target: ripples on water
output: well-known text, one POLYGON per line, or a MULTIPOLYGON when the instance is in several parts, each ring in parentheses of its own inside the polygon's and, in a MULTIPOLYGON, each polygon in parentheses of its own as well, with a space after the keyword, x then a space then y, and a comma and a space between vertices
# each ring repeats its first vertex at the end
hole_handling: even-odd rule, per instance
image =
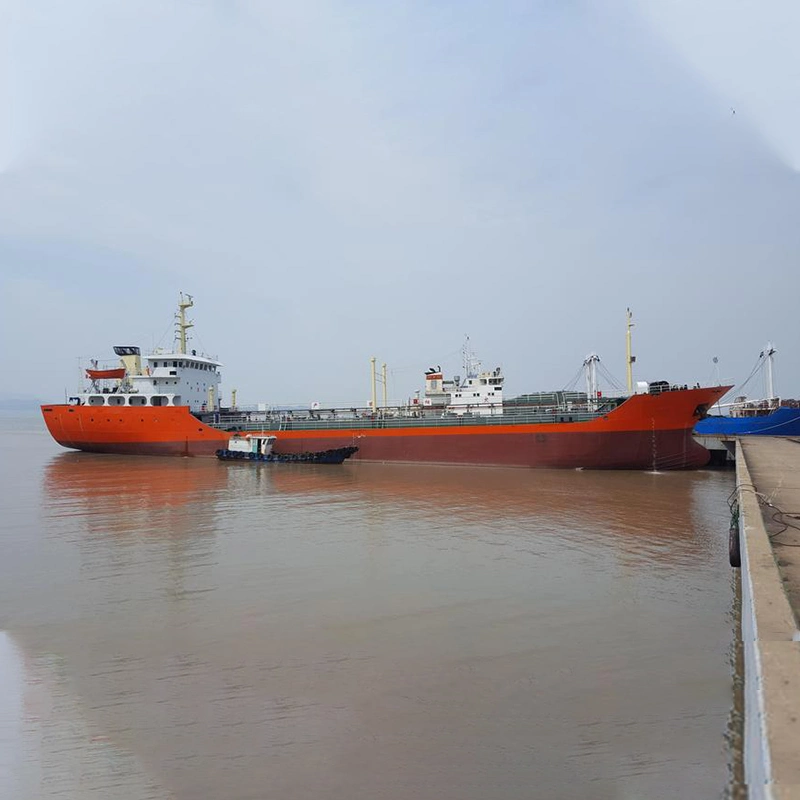
POLYGON ((61 452, 37 427, 37 434, 0 433, 4 485, 11 490, 4 511, 4 556, 0 569, 0 651, 8 687, 0 738, 20 743, 0 768, 0 795, 11 786, 32 797, 229 798, 662 798, 720 796, 728 780, 724 736, 730 705, 731 584, 726 558, 726 497, 733 486, 730 473, 598 473, 346 464, 342 467, 224 464, 211 460, 128 458, 61 452))

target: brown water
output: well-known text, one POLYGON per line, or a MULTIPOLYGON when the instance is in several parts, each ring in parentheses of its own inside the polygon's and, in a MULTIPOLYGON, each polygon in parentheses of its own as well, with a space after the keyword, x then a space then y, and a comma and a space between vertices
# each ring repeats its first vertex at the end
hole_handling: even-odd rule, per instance
POLYGON ((727 496, 734 482, 731 473, 607 473, 364 465, 333 467, 225 464, 212 460, 133 458, 67 453, 49 440, 36 418, 3 418, 0 439, 2 494, 0 588, 0 798, 324 798, 333 800, 429 798, 708 798, 725 794, 730 772, 724 737, 731 705, 732 588, 726 556, 727 496))

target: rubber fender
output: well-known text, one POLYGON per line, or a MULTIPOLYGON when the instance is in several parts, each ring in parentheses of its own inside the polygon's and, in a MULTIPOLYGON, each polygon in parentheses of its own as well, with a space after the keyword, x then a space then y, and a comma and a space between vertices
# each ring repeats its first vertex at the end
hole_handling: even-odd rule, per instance
POLYGON ((732 568, 741 568, 741 559, 740 536, 738 524, 732 524, 729 529, 729 562, 732 568))

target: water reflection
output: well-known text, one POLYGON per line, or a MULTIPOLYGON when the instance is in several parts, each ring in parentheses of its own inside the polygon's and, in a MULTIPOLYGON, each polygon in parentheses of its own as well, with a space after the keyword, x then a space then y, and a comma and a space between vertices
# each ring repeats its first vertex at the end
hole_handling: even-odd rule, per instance
POLYGON ((356 513, 368 512, 384 519, 411 515, 430 530, 481 526, 480 535, 490 539, 519 532, 557 538, 566 548, 608 547, 677 565, 690 566, 708 545, 697 530, 720 521, 707 497, 727 489, 731 476, 713 472, 663 473, 482 469, 397 465, 346 465, 342 466, 221 464, 213 460, 106 457, 67 453, 52 460, 45 470, 45 501, 52 516, 82 514, 90 530, 124 535, 167 537, 178 542, 219 531, 222 516, 228 519, 268 514, 279 503, 356 513))
POLYGON ((134 604, 138 601, 162 592, 176 602, 196 592, 208 591, 210 571, 214 563, 220 501, 226 490, 226 471, 206 468, 217 464, 188 459, 101 457, 79 453, 64 453, 51 460, 43 472, 42 503, 48 522, 48 537, 76 544, 80 560, 79 573, 90 580, 90 603, 105 601, 115 606, 134 604))
POLYGON ((105 518, 120 530, 158 529, 152 522, 154 511, 167 513, 178 508, 182 517, 187 506, 196 505, 206 511, 214 507, 208 503, 217 499, 226 488, 227 480, 226 470, 215 461, 200 459, 110 456, 79 453, 63 453, 52 459, 44 470, 44 499, 55 515, 67 515, 72 512, 105 518))

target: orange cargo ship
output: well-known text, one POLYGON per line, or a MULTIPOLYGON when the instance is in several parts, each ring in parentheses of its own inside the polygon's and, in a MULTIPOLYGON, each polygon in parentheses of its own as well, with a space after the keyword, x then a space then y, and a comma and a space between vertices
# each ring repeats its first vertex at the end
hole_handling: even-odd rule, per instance
POLYGON ((427 371, 425 398, 402 407, 378 407, 374 399, 370 409, 339 409, 273 412, 224 408, 219 404, 220 362, 188 348, 186 310, 193 305, 191 297, 181 296, 178 315, 178 348, 142 357, 138 347, 115 347, 123 377, 108 378, 95 364, 86 373, 92 385, 65 404, 42 405, 42 414, 52 437, 64 447, 101 453, 197 456, 210 456, 227 445, 232 432, 277 436, 274 453, 294 453, 352 446, 359 448, 352 460, 371 461, 531 467, 615 469, 686 469, 705 465, 710 455, 691 435, 695 424, 730 387, 682 388, 663 384, 639 384, 637 393, 620 398, 602 398, 591 379, 594 356, 587 360, 587 392, 531 395, 505 402, 502 397, 503 378, 499 369, 481 373, 465 350, 465 380, 446 381, 438 368, 427 371))

